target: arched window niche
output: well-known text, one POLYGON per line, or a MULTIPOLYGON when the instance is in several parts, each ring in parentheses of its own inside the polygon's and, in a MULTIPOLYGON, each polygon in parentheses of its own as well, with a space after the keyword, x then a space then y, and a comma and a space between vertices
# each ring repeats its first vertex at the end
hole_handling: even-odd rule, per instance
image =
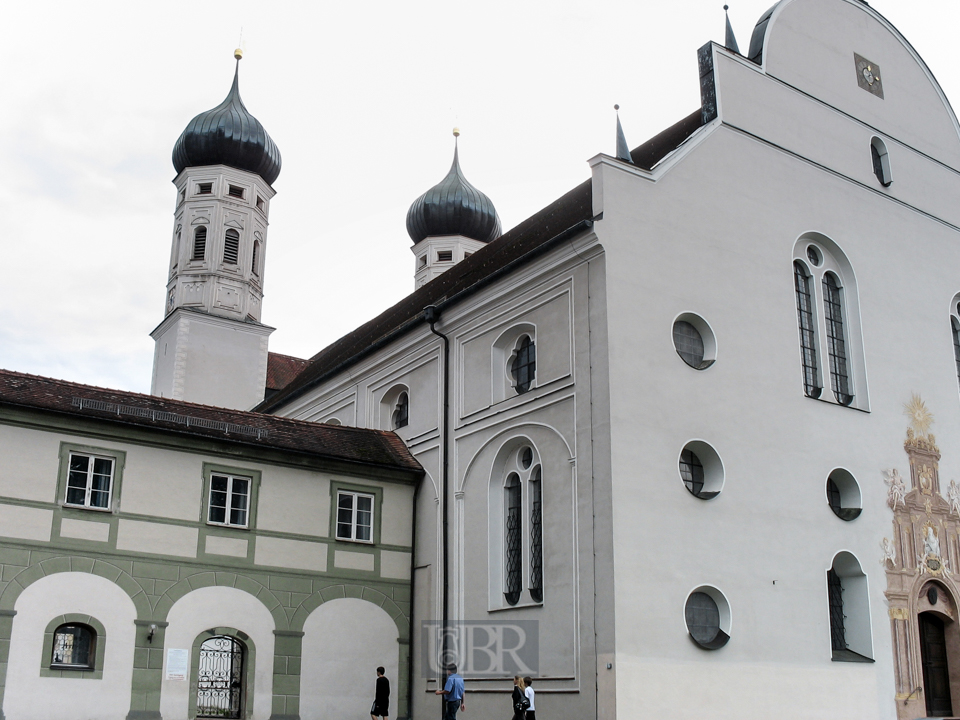
POLYGON ((410 388, 405 384, 394 384, 382 397, 379 404, 379 428, 385 430, 399 430, 408 426, 410 421, 410 388))
POLYGON ((544 548, 543 511, 544 495, 542 461, 535 444, 526 437, 516 437, 505 443, 500 450, 494 463, 489 490, 489 561, 491 584, 490 600, 493 608, 535 605, 544 602, 544 548))
POLYGON ((792 269, 796 313, 795 318, 799 344, 800 378, 804 394, 811 398, 868 411, 869 407, 858 294, 855 274, 845 254, 833 240, 820 233, 812 232, 803 234, 794 245, 792 269))
POLYGON ((873 662, 872 635, 871 629, 868 580, 857 558, 847 550, 836 554, 826 574, 827 598, 831 654, 832 660, 842 662, 873 662))
POLYGON ((497 403, 528 392, 536 387, 537 334, 535 325, 528 323, 518 323, 503 332, 494 343, 492 347, 492 402, 497 403))
POLYGON ((193 246, 191 256, 191 261, 202 261, 205 259, 207 235, 207 229, 206 225, 200 225, 194 229, 193 246))
POLYGON ((877 179, 883 187, 889 187, 892 183, 892 177, 890 169, 889 155, 885 143, 878 137, 874 136, 871 140, 871 155, 873 170, 877 179))
POLYGON ((102 623, 92 616, 80 614, 66 614, 53 619, 48 624, 45 631, 40 673, 42 677, 58 677, 84 679, 102 679, 106 641, 106 632, 102 623))
POLYGON ((951 337, 953 345, 953 354, 955 365, 955 370, 958 380, 958 389, 960 389, 960 292, 951 300, 950 311, 950 319, 951 337))

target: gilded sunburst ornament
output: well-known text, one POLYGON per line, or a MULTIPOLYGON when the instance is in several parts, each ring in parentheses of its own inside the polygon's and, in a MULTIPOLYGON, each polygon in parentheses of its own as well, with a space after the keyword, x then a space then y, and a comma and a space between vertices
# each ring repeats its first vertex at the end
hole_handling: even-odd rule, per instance
POLYGON ((917 394, 913 394, 910 401, 904 405, 904 413, 910 420, 910 424, 915 434, 919 437, 926 437, 934 421, 932 413, 929 411, 924 402, 917 394))

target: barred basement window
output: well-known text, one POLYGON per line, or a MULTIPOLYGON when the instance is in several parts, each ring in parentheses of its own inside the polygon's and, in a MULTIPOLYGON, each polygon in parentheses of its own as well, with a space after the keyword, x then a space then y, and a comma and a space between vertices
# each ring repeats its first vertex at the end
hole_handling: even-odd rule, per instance
MULTIPOLYGON (((809 285, 809 278, 801 262, 794 262, 794 273, 800 337, 801 356, 805 394, 813 398, 819 398, 823 389, 819 388, 818 375, 818 366, 815 342, 815 333, 816 321, 814 315, 814 307, 809 285)), ((811 246, 808 250, 808 258, 813 262, 815 257, 819 265, 819 253, 811 246), (815 254, 811 258, 811 251, 815 254)))
POLYGON ((536 602, 543 602, 542 544, 542 518, 541 469, 538 465, 530 476, 529 487, 531 503, 530 558, 531 569, 530 576, 530 590, 531 598, 536 602))
POLYGON ((238 231, 234 229, 228 229, 225 234, 223 261, 224 264, 236 265, 238 263, 240 235, 238 231))
POLYGON ((205 250, 207 235, 207 230, 206 226, 200 226, 195 229, 193 251, 191 259, 195 261, 201 261, 205 259, 205 250))
POLYGON ((437 262, 452 262, 452 251, 438 251, 437 256, 437 262))
POLYGON ((212 474, 210 482, 210 493, 208 515, 208 523, 213 524, 237 527, 247 527, 250 496, 250 478, 239 477, 221 474, 212 474))
POLYGON ((841 289, 836 277, 831 273, 826 273, 823 278, 824 304, 828 350, 830 361, 831 382, 837 402, 843 405, 849 405, 853 399, 849 381, 849 374, 844 334, 844 325, 841 298, 841 289))
POLYGON ((212 189, 213 183, 199 183, 197 187, 197 194, 212 194, 212 189))
POLYGON ((228 191, 228 195, 232 197, 241 198, 241 200, 244 196, 244 189, 240 187, 232 185, 229 185, 228 191))
POLYGON ((522 394, 529 390, 535 378, 536 370, 536 351, 535 344, 528 335, 524 335, 517 344, 516 353, 510 368, 514 381, 514 386, 517 393, 522 394))
POLYGON ((95 665, 96 641, 96 632, 89 626, 77 623, 72 623, 58 626, 54 632, 51 662, 51 668, 82 669, 93 669, 95 665))
POLYGON ((346 491, 338 491, 336 539, 370 543, 373 542, 373 512, 374 496, 361 493, 346 491))
POLYGON ((405 392, 401 392, 398 398, 396 406, 392 416, 393 429, 399 429, 407 426, 409 417, 409 395, 405 392))
POLYGON ((515 473, 511 473, 506 480, 505 489, 505 538, 504 595, 508 604, 514 605, 519 601, 522 587, 522 490, 519 476, 515 473))
POLYGON ((109 509, 112 491, 114 467, 114 459, 78 453, 69 453, 69 469, 65 499, 66 505, 105 510, 109 509))

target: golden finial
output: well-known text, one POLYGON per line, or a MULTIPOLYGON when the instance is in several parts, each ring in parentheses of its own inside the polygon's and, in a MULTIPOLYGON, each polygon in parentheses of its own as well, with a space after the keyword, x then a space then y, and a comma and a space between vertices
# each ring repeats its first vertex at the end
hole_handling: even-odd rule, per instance
POLYGON ((904 413, 910 420, 911 428, 918 437, 928 437, 930 428, 933 423, 933 416, 926 406, 924 402, 918 395, 914 393, 909 402, 904 405, 904 413))
POLYGON ((238 60, 242 59, 243 54, 243 50, 239 47, 235 49, 234 53, 234 57, 238 60))
POLYGON ((458 127, 454 127, 453 130, 453 136, 455 137, 459 137, 460 135, 460 130, 458 127))

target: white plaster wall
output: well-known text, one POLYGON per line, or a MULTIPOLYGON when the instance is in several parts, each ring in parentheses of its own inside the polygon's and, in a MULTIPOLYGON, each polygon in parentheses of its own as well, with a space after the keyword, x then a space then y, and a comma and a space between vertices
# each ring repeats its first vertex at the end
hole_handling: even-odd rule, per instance
POLYGON ((47 502, 54 501, 58 475, 60 440, 68 438, 52 433, 48 433, 4 424, 0 426, 0 496, 47 502))
POLYGON ((323 474, 273 466, 265 466, 262 475, 257 514, 257 528, 320 537, 329 536, 330 500, 330 482, 328 476, 323 474))
POLYGON ((3 710, 8 720, 50 720, 57 718, 84 720, 123 720, 129 710, 134 652, 136 611, 132 600, 120 587, 101 577, 85 573, 68 572, 50 575, 28 586, 18 598, 12 633, 3 710), (49 663, 49 659, 42 657, 44 632, 50 620, 68 613, 91 615, 102 623, 107 635, 102 680, 40 677, 41 663, 49 663))
POLYGON ((397 717, 399 650, 397 625, 384 610, 368 601, 354 598, 341 598, 324 603, 309 616, 304 625, 300 714, 302 720, 328 720, 334 718, 366 718, 375 696, 376 667, 383 666, 391 685, 390 717, 397 717))
POLYGON ((121 509, 126 512, 156 517, 193 521, 200 520, 202 503, 202 463, 206 461, 223 463, 222 459, 143 445, 122 446, 127 453, 121 492, 121 509))
MULTIPOLYGON (((253 720, 267 720, 271 712, 275 621, 265 606, 253 596, 238 589, 226 587, 205 587, 187 594, 175 603, 168 614, 169 625, 165 635, 164 660, 164 674, 166 670, 166 651, 171 648, 184 649, 191 653, 189 673, 197 672, 192 665, 192 648, 195 640, 205 630, 216 627, 231 627, 247 633, 254 642, 256 649, 255 676, 253 694, 253 720)), ((164 680, 161 686, 161 713, 164 718, 186 718, 189 703, 190 681, 164 680)), ((252 697, 248 690, 247 698, 252 697)))

